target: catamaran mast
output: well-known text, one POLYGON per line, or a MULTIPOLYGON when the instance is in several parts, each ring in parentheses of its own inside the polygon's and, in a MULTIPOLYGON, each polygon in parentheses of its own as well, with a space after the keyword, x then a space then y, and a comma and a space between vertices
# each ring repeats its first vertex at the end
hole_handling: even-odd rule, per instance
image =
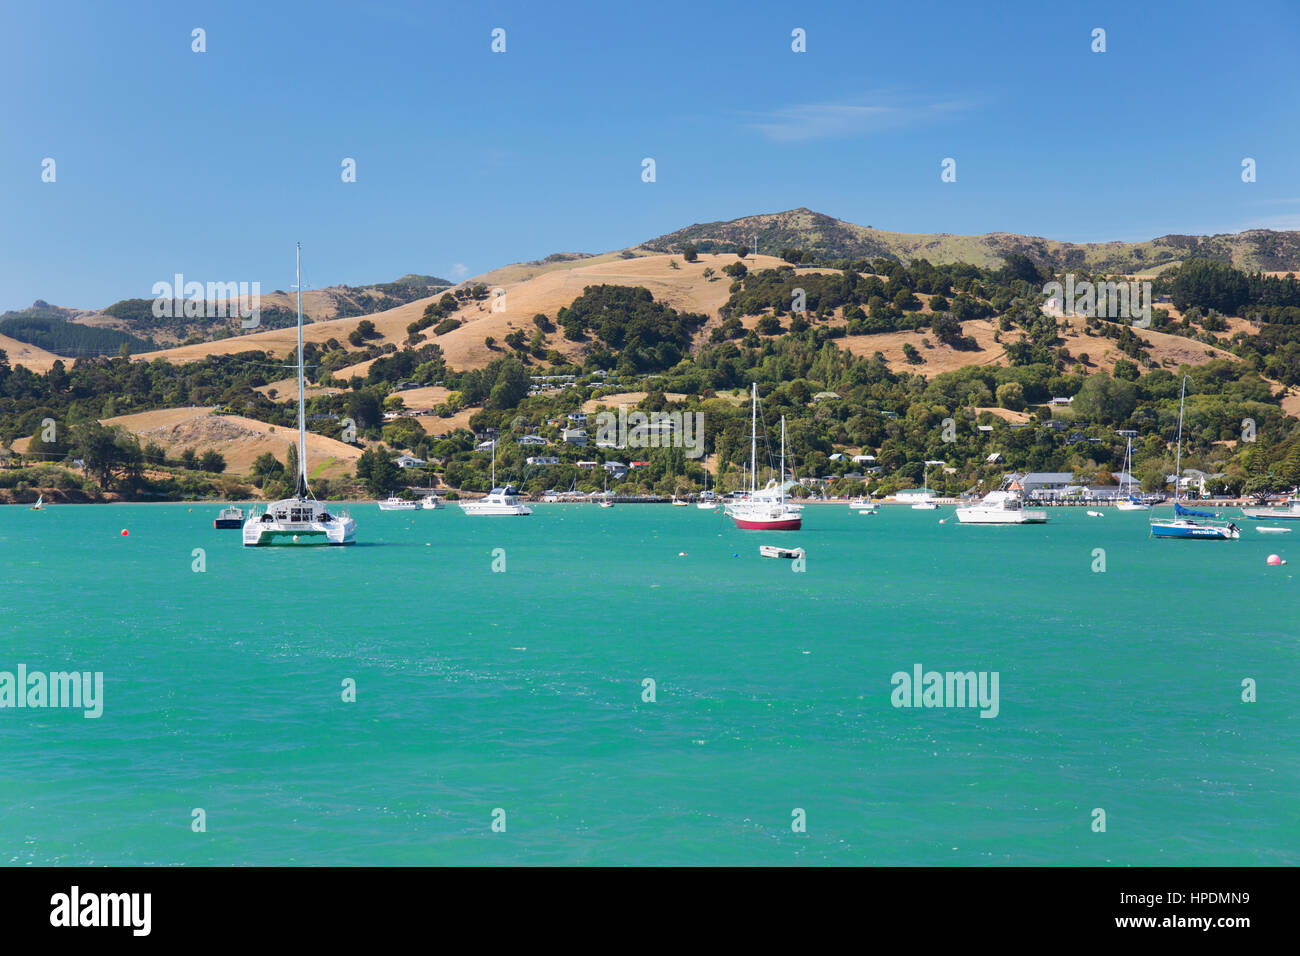
POLYGON ((1175 506, 1179 499, 1181 465, 1181 444, 1183 420, 1183 411, 1185 399, 1186 376, 1183 376, 1182 387, 1180 398, 1180 406, 1178 432, 1178 440, 1176 458, 1175 493, 1175 506))
POLYGON ((299 498, 307 497, 310 493, 307 486, 307 474, 305 456, 304 354, 303 339, 301 265, 301 244, 297 243, 297 317, 298 393, 298 423, 299 437, 298 460, 299 470, 295 494, 299 498))

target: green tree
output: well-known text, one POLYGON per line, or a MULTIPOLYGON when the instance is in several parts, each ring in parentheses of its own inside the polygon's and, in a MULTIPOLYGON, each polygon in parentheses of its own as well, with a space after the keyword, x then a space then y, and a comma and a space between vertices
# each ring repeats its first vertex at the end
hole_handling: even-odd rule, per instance
POLYGON ((999 406, 1010 410, 1019 411, 1023 410, 1026 404, 1023 386, 1019 382, 1011 381, 998 386, 996 390, 996 398, 999 406))
POLYGON ((214 449, 209 449, 203 455, 200 461, 200 467, 202 471, 213 473, 221 473, 225 471, 226 467, 226 462, 223 455, 214 449))

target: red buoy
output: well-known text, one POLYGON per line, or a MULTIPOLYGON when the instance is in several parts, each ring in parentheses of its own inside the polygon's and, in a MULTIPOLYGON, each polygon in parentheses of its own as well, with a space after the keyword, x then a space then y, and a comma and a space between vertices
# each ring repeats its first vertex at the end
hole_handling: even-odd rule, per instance
POLYGON ((124 536, 128 536, 130 532, 126 529, 122 529, 121 531, 121 535, 124 536))

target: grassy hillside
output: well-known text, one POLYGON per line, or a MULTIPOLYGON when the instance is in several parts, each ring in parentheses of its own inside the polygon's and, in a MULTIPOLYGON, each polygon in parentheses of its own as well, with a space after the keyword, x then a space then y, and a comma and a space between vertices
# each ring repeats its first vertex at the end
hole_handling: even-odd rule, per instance
POLYGON ((963 262, 989 268, 997 267, 1006 255, 1018 252, 1054 269, 1076 268, 1111 273, 1148 272, 1192 257, 1213 259, 1249 271, 1287 271, 1300 269, 1300 233, 1259 230, 1205 237, 1171 235, 1136 243, 1078 244, 1001 232, 972 236, 891 232, 845 222, 805 208, 726 221, 698 224, 643 242, 640 248, 660 252, 678 252, 689 243, 701 251, 730 251, 740 244, 755 246, 764 253, 778 254, 784 248, 800 249, 822 260, 890 258, 905 263, 922 257, 936 264, 963 262))

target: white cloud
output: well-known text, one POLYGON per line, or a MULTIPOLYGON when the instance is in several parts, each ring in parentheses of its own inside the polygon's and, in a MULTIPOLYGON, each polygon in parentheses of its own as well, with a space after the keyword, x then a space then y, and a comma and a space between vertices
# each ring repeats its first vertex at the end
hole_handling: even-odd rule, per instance
POLYGON ((463 278, 468 274, 468 267, 461 263, 456 263, 451 270, 453 277, 458 279, 463 278))
POLYGON ((754 115, 748 125, 769 139, 778 142, 793 142, 850 137, 929 122, 942 116, 969 109, 971 104, 955 101, 924 101, 887 94, 875 94, 855 102, 798 104, 754 115))

